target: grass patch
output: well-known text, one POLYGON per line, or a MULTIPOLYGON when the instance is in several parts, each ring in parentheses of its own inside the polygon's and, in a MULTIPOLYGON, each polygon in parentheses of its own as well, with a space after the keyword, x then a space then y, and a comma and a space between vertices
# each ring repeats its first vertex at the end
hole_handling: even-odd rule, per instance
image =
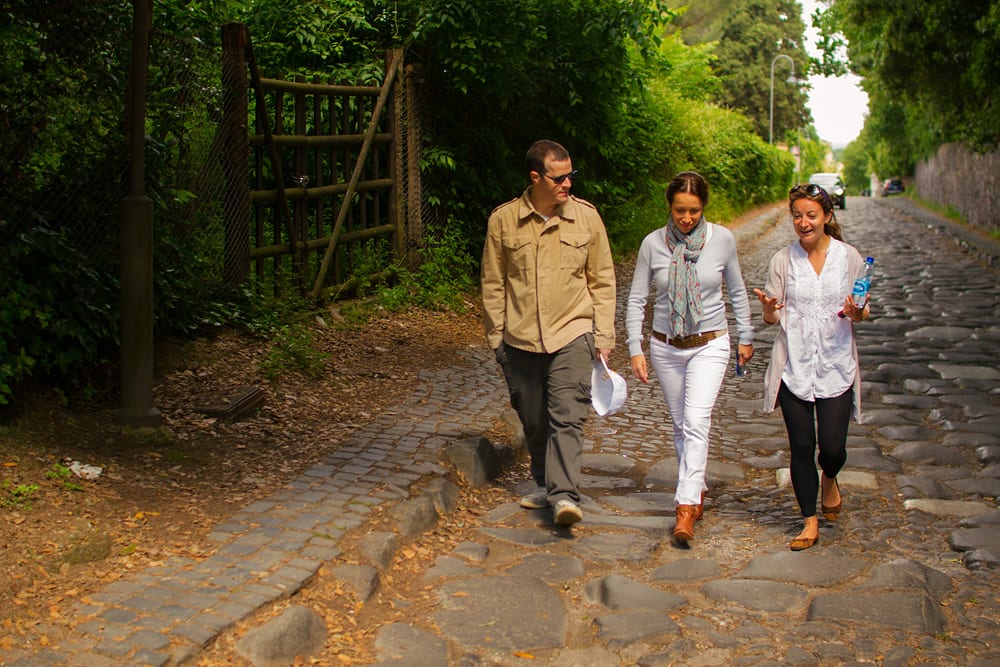
POLYGON ((966 219, 958 210, 954 205, 942 205, 932 200, 921 197, 915 189, 911 192, 903 194, 921 206, 938 214, 954 222, 971 227, 966 219))

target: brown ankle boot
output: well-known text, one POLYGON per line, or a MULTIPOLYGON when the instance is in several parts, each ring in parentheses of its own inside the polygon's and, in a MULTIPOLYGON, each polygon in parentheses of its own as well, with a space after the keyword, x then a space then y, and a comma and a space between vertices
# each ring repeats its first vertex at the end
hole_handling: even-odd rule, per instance
POLYGON ((700 501, 697 506, 697 511, 695 516, 695 520, 698 521, 703 518, 704 509, 704 505, 705 491, 702 491, 700 497, 700 501))
POLYGON ((696 518, 697 510, 697 505, 678 505, 676 508, 676 521, 673 535, 677 540, 687 541, 693 539, 693 529, 696 518))

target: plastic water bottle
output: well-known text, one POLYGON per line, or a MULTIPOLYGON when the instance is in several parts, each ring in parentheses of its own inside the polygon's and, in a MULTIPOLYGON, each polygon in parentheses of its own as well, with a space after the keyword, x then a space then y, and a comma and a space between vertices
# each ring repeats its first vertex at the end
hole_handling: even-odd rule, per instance
POLYGON ((852 292, 852 300, 857 309, 863 308, 867 300, 874 269, 874 257, 867 257, 865 263, 862 275, 855 279, 852 292))

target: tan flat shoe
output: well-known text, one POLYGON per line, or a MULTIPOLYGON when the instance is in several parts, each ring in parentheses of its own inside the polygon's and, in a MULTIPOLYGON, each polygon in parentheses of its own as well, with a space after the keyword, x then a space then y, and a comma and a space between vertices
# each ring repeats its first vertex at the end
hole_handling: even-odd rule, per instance
POLYGON ((789 546, 790 550, 795 551, 801 551, 810 548, 818 543, 819 539, 818 535, 812 538, 797 537, 792 540, 789 546))
MULTIPOLYGON (((836 505, 827 505, 821 501, 821 512, 827 521, 836 521, 839 517, 842 506, 842 496, 837 478, 831 478, 838 491, 838 495, 840 498, 836 505)), ((823 492, 823 481, 828 479, 824 474, 821 478, 821 496, 825 496, 823 492)))

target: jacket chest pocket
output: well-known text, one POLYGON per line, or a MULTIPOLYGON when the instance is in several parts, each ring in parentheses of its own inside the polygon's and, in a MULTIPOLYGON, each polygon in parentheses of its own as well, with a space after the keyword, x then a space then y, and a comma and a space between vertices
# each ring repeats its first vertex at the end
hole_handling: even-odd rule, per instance
POLYGON ((560 269, 571 271, 575 274, 582 274, 585 268, 588 256, 590 237, 586 234, 562 234, 560 238, 560 269))
POLYGON ((511 236, 503 238, 503 250, 506 262, 508 267, 512 267, 515 273, 524 275, 529 272, 533 267, 535 263, 535 254, 536 250, 533 238, 525 236, 511 236))

